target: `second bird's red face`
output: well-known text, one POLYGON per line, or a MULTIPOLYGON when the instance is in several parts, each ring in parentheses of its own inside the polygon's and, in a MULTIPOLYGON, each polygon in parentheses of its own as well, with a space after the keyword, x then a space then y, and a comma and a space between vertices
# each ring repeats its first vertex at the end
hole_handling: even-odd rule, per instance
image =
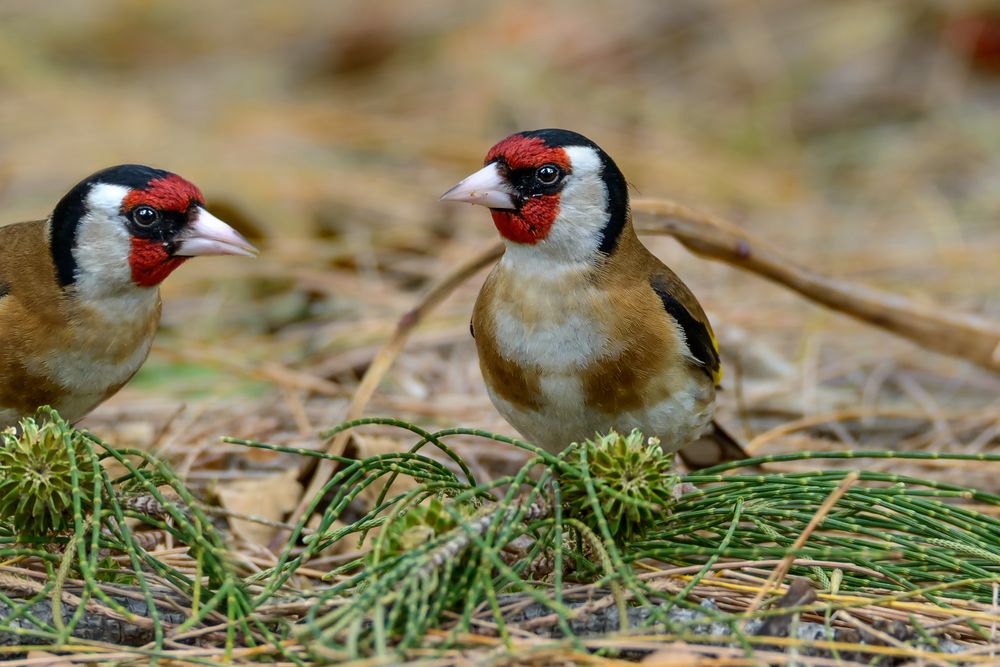
POLYGON ((492 209, 491 214, 495 225, 503 237, 518 243, 533 244, 546 238, 559 212, 561 183, 570 170, 570 163, 565 150, 561 147, 548 146, 541 138, 515 134, 494 145, 487 154, 485 164, 495 164, 502 177, 509 183, 517 199, 518 209, 492 209))
POLYGON ((464 179, 441 196, 442 200, 471 203, 489 208, 495 225, 511 250, 548 261, 574 264, 591 263, 612 252, 628 219, 628 191, 623 175, 607 154, 583 135, 567 130, 550 128, 513 134, 493 146, 487 154, 484 167, 464 179))

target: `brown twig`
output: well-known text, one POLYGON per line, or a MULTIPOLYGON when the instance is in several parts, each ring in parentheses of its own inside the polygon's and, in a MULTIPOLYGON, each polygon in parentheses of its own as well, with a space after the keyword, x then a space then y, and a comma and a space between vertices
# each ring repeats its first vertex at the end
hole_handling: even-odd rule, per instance
POLYGON ((938 305, 918 303, 901 296, 850 283, 817 273, 789 259, 736 225, 723 219, 688 208, 669 200, 640 200, 633 203, 633 210, 649 216, 653 223, 640 228, 643 232, 671 235, 695 254, 727 263, 778 283, 818 303, 904 337, 929 350, 967 360, 993 371, 1000 372, 1000 323, 976 315, 948 310, 938 305))

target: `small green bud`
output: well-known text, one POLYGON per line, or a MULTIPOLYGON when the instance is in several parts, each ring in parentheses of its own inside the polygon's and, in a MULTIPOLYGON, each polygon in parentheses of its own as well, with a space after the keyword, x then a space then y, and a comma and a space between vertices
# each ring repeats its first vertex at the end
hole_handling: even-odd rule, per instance
MULTIPOLYGON (((649 528, 662 523, 663 516, 674 501, 673 493, 678 477, 673 471, 673 455, 664 452, 656 438, 645 439, 641 431, 633 430, 629 435, 623 436, 613 431, 602 437, 584 442, 581 446, 584 450, 590 475, 594 482, 594 491, 613 538, 620 544, 643 539, 649 528)), ((598 526, 583 478, 566 472, 559 477, 566 514, 582 521, 597 532, 598 526)), ((571 456, 568 463, 575 463, 571 456)))

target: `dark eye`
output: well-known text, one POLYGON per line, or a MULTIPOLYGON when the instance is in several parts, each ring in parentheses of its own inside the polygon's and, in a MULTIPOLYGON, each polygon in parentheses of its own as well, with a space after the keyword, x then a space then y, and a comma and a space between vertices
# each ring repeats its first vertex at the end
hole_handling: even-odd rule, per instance
POLYGON ((545 164, 538 168, 535 175, 538 182, 544 185, 553 185, 558 181, 561 175, 560 170, 555 165, 549 164, 545 164))
POLYGON ((137 225, 141 227, 150 227, 159 221, 160 215, 156 209, 148 206, 140 206, 132 211, 131 216, 132 221, 137 225))

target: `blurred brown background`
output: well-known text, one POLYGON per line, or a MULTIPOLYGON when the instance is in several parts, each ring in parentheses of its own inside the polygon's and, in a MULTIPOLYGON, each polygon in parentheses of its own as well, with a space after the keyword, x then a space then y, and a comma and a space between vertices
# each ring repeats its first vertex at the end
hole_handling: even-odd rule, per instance
MULTIPOLYGON (((171 169, 200 185, 215 213, 244 230, 263 250, 260 260, 219 259, 192 261, 166 281, 163 328, 148 364, 132 384, 87 421, 109 439, 158 448, 181 462, 194 478, 228 475, 233 451, 217 444, 220 433, 317 447, 316 430, 336 423, 374 350, 433 279, 495 239, 485 211, 439 205, 437 196, 478 165, 491 144, 514 130, 553 126, 579 130, 607 149, 642 196, 665 196, 733 219, 809 266, 866 284, 1000 318, 1000 13, 997 3, 954 2, 684 1, 667 2, 299 0, 276 3, 113 0, 5 0, 0 6, 0 200, 5 222, 44 217, 67 188, 97 168, 131 160, 171 169)), ((693 287, 714 321, 728 368, 722 420, 747 438, 794 419, 818 415, 819 427, 767 442, 762 451, 863 446, 962 449, 990 447, 998 426, 998 378, 829 313, 756 278, 691 256, 669 239, 648 242, 693 287), (885 414, 882 420, 823 419, 859 405, 885 414)), ((461 424, 511 432, 487 404, 466 323, 481 279, 476 277, 438 310, 413 339, 367 411, 436 424, 461 424)), ((361 446, 399 446, 369 434, 361 446)))

